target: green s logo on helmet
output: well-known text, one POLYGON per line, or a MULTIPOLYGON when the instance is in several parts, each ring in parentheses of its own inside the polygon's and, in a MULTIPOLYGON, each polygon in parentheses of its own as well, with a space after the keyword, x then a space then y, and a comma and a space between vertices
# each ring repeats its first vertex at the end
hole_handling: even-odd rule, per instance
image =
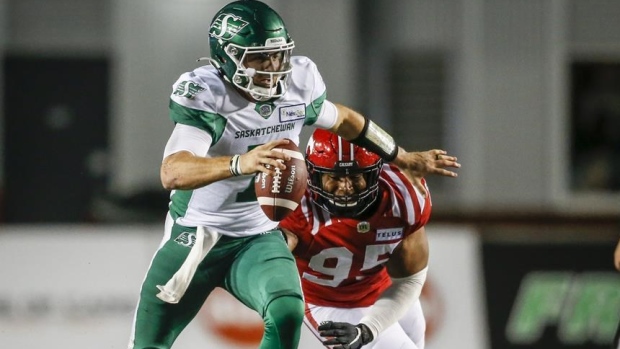
POLYGON ((243 20, 243 18, 230 14, 223 13, 216 17, 211 26, 209 34, 213 37, 219 40, 230 40, 242 29, 249 24, 247 21, 243 20))
POLYGON ((286 92, 287 84, 287 78, 292 70, 290 59, 294 43, 290 37, 282 19, 275 11, 265 4, 256 0, 243 0, 230 3, 221 9, 213 18, 209 31, 209 40, 211 55, 209 59, 210 63, 217 68, 225 79, 239 89, 246 92, 257 101, 265 101, 282 96, 286 92), (277 71, 262 71, 245 66, 248 56, 257 55, 276 56, 280 64, 277 71), (252 77, 257 74, 267 77, 271 83, 271 87, 259 86, 254 83, 252 77))

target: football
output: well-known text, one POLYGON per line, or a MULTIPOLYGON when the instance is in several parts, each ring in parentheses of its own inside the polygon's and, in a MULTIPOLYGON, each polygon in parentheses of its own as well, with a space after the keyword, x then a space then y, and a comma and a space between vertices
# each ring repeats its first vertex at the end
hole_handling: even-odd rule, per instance
POLYGON ((287 153, 292 158, 288 161, 285 161, 286 169, 282 171, 276 170, 275 175, 267 175, 263 173, 257 173, 254 187, 256 196, 261 208, 268 218, 273 221, 280 221, 296 209, 306 189, 307 183, 307 171, 304 156, 294 142, 291 139, 289 143, 275 148, 273 150, 287 153))

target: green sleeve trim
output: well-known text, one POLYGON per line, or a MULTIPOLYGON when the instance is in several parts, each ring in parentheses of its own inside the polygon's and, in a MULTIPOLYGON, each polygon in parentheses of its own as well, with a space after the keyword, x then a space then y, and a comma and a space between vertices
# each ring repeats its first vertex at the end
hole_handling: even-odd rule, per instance
POLYGON ((187 212, 189 200, 191 199, 194 190, 176 190, 174 194, 172 195, 169 209, 172 217, 175 221, 178 218, 185 216, 186 212, 187 212))
POLYGON ((210 133, 212 137, 212 145, 216 144, 222 136, 227 122, 226 118, 219 114, 206 112, 206 111, 189 108, 181 105, 170 98, 169 108, 170 118, 176 123, 197 127, 210 133))
POLYGON ((321 109, 326 98, 326 92, 323 93, 323 94, 313 101, 312 102, 311 104, 306 107, 306 117, 304 123, 304 125, 312 125, 317 121, 319 113, 321 109))

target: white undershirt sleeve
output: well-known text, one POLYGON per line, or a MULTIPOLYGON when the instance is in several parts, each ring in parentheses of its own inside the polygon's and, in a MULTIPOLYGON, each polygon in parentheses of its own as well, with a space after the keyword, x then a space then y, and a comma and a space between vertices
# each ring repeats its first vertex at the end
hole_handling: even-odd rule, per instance
POLYGON ((177 123, 165 147, 163 158, 180 151, 188 151, 197 156, 206 156, 212 142, 212 138, 209 133, 196 127, 177 123))
POLYGON ((324 100, 321 111, 317 118, 316 122, 313 125, 319 128, 328 129, 333 127, 336 123, 338 118, 338 111, 334 103, 327 100, 324 100))
POLYGON ((425 268, 413 275, 402 278, 392 278, 392 285, 385 290, 371 308, 369 313, 360 320, 360 323, 366 324, 373 334, 373 338, 377 338, 378 334, 384 329, 390 326, 399 320, 419 297, 426 278, 428 267, 425 268))

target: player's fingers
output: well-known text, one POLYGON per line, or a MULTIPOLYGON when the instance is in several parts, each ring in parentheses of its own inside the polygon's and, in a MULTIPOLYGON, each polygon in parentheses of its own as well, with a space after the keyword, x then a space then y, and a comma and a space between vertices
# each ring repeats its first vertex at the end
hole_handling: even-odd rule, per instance
POLYGON ((460 168, 461 166, 461 164, 455 161, 443 160, 440 160, 436 161, 437 168, 446 168, 444 167, 460 168))
POLYGON ((286 165, 285 165, 283 160, 269 157, 266 157, 260 160, 263 165, 269 165, 274 171, 276 167, 277 168, 281 170, 285 170, 286 169, 286 165))
POLYGON ((447 151, 440 149, 432 149, 434 150, 430 150, 429 152, 432 156, 434 159, 438 159, 442 156, 443 156, 447 155, 447 151))
POLYGON ((337 330, 333 328, 329 328, 331 329, 319 329, 319 334, 322 336, 335 336, 337 330))
POLYGON ((284 151, 280 149, 275 149, 277 150, 271 150, 265 155, 271 158, 278 159, 286 161, 289 161, 291 158, 287 151, 284 151))
POLYGON ((430 171, 431 174, 449 177, 454 177, 452 178, 458 177, 458 174, 457 173, 446 169, 440 168, 435 168, 430 171))
POLYGON ((328 339, 321 342, 325 345, 329 345, 340 344, 333 338, 328 339))
POLYGON ((274 167, 268 164, 265 164, 261 163, 257 166, 256 171, 259 172, 264 173, 264 174, 272 176, 275 175, 276 171, 274 167))
POLYGON ((287 168, 279 166, 274 162, 273 164, 272 161, 278 161, 281 163, 285 161, 289 161, 292 157, 285 152, 275 150, 259 150, 253 149, 253 155, 256 159, 256 163, 267 164, 272 163, 270 164, 282 169, 287 168))
POLYGON ((329 329, 331 330, 324 330, 319 332, 319 334, 323 337, 335 337, 331 339, 337 338, 345 334, 343 330, 333 329, 329 329))
POLYGON ((333 325, 333 322, 331 321, 325 321, 327 322, 322 322, 318 327, 317 329, 320 331, 323 331, 331 329, 333 325))
POLYGON ((436 159, 434 160, 448 163, 448 162, 452 163, 456 163, 458 159, 456 157, 448 155, 436 155, 436 159))
POLYGON ((253 148, 250 152, 258 153, 263 155, 264 157, 265 152, 269 153, 272 149, 277 148, 283 145, 290 143, 290 140, 286 139, 277 139, 279 140, 274 140, 253 148))
POLYGON ((265 149, 269 149, 269 150, 285 144, 287 144, 291 141, 287 139, 279 139, 277 140, 271 141, 267 143, 264 144, 265 149))
POLYGON ((435 152, 434 159, 435 161, 443 166, 460 168, 458 167, 462 166, 458 162, 458 158, 454 156, 448 155, 444 153, 435 152))
MULTIPOLYGON (((346 343, 346 341, 338 337, 334 337, 323 341, 322 343, 326 345, 331 345, 342 344, 346 343)), ((335 346, 334 348, 336 348, 335 346)))

